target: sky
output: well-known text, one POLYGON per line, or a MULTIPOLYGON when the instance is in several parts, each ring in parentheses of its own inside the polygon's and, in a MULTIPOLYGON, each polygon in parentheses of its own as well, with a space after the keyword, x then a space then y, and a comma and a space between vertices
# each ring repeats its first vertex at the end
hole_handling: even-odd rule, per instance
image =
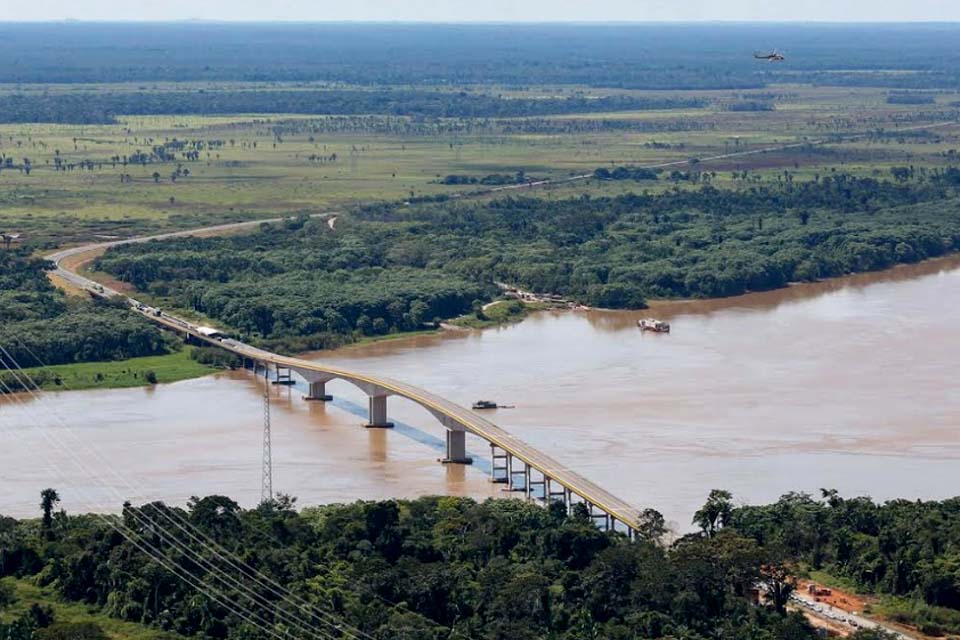
POLYGON ((0 0, 0 21, 87 20, 158 21, 175 20, 282 21, 401 21, 424 22, 503 22, 584 21, 617 22, 640 21, 825 21, 829 22, 920 21, 960 21, 960 0, 736 0, 388 0, 80 0, 0 0))

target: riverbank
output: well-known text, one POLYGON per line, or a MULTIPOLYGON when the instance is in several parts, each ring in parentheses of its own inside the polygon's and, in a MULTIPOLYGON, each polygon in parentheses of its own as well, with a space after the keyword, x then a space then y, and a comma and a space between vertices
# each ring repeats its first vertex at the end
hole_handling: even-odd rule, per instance
POLYGON ((726 297, 697 299, 650 299, 645 311, 653 312, 659 317, 668 318, 686 314, 704 314, 734 308, 769 309, 789 301, 805 300, 847 288, 859 289, 873 284, 903 282, 960 268, 960 252, 952 252, 945 255, 913 263, 899 264, 885 269, 859 272, 810 282, 796 282, 784 287, 726 297))
POLYGON ((467 314, 451 320, 445 324, 454 329, 482 329, 521 322, 533 312, 553 308, 547 303, 531 303, 518 300, 499 300, 485 305, 479 314, 475 313, 467 314))
POLYGON ((441 328, 427 329, 381 335, 365 336, 361 337, 346 345, 342 348, 359 347, 377 343, 416 337, 436 335, 444 330, 441 328))
MULTIPOLYGON (((22 369, 22 374, 28 375, 42 390, 51 391, 106 389, 117 389, 170 383, 202 377, 218 371, 215 367, 203 364, 191 358, 191 349, 186 348, 167 354, 119 361, 75 363, 22 369)), ((5 372, 0 377, 12 387, 15 380, 13 374, 5 372)))

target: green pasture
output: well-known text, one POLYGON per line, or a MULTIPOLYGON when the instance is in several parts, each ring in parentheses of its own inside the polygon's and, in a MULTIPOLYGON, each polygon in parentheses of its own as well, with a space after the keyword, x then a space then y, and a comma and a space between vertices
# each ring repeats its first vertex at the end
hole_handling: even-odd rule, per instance
MULTIPOLYGON (((438 178, 450 174, 484 175, 522 171, 531 178, 558 178, 589 172, 600 166, 645 165, 712 156, 822 138, 827 135, 941 122, 949 115, 946 103, 956 95, 939 95, 935 105, 887 105, 884 91, 785 86, 762 91, 701 92, 712 104, 706 109, 606 113, 509 120, 518 125, 509 133, 481 130, 467 134, 419 135, 387 135, 361 130, 311 133, 305 125, 322 121, 324 117, 242 114, 231 116, 126 116, 116 125, 0 124, 0 154, 13 159, 14 167, 0 170, 0 227, 26 233, 37 239, 57 244, 282 214, 331 210, 359 203, 471 191, 476 187, 439 185, 438 178), (173 139, 189 141, 224 140, 222 148, 204 149, 197 160, 121 165, 111 159, 143 152, 173 139), (554 126, 615 120, 657 130, 608 129, 541 132, 529 120, 554 126), (774 95, 775 112, 730 112, 725 104, 774 95), (273 127, 282 122, 295 132, 275 138, 273 127), (32 166, 29 176, 17 168, 27 157, 32 166), (78 167, 67 171, 54 170, 57 162, 78 167), (172 180, 178 165, 190 173, 172 180), (318 162, 310 156, 335 157, 335 161, 318 162), (89 160, 92 170, 77 166, 89 160)), ((754 155, 701 162, 695 170, 717 173, 714 184, 729 183, 729 172, 747 170, 773 176, 787 169, 804 177, 842 167, 847 172, 867 173, 899 164, 942 166, 945 152, 960 147, 957 130, 939 129, 937 138, 869 141, 861 139, 831 146, 832 153, 794 153, 754 155)), ((575 184, 550 188, 551 197, 668 188, 662 184, 575 184)), ((583 87, 538 88, 514 92, 518 95, 591 94, 583 87)), ((152 90, 169 88, 159 83, 152 90)))
POLYGON ((189 348, 163 355, 135 358, 122 361, 77 363, 24 369, 24 372, 37 382, 43 390, 56 391, 138 387, 153 384, 149 381, 155 377, 156 384, 170 383, 200 377, 215 372, 215 368, 200 363, 192 359, 189 348))

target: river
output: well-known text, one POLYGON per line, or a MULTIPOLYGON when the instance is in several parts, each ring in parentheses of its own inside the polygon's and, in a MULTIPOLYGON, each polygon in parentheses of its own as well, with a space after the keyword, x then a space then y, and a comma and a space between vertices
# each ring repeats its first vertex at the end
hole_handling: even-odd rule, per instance
MULTIPOLYGON (((466 405, 481 398, 516 407, 486 413, 495 422, 639 507, 656 507, 681 531, 712 488, 728 488, 740 502, 768 502, 789 491, 818 492, 821 487, 877 498, 944 498, 955 494, 960 481, 960 392, 953 380, 960 357, 960 257, 893 270, 719 301, 657 304, 652 312, 543 312, 507 328, 396 340, 315 355, 325 361, 410 382, 466 405), (635 320, 651 313, 672 322, 670 335, 640 334, 635 320)), ((181 504, 192 495, 223 493, 251 506, 260 497, 262 386, 247 372, 232 372, 150 389, 52 393, 0 405, 0 425, 6 445, 0 451, 0 513, 16 516, 36 514, 40 488, 59 487, 67 510, 114 509, 124 500, 162 499, 181 504)), ((391 431, 362 429, 364 395, 344 382, 328 384, 337 401, 329 405, 301 401, 302 388, 271 388, 275 488, 307 504, 441 493, 482 497, 506 495, 489 481, 489 449, 480 440, 467 441, 478 462, 470 468, 437 464, 442 428, 421 407, 395 399, 388 408, 398 427, 391 431)))

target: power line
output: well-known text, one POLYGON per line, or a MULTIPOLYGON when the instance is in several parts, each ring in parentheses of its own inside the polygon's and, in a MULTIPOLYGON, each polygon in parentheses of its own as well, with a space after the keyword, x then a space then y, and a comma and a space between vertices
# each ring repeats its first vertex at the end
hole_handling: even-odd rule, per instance
MULTIPOLYGON (((357 628, 350 625, 332 613, 328 612, 299 596, 241 560, 185 518, 176 510, 162 510, 157 513, 231 567, 241 572, 244 578, 248 578, 297 609, 305 610, 313 616, 319 617, 321 622, 351 637, 358 636, 372 640, 372 636, 357 628)), ((56 413, 51 411, 50 414, 65 428, 65 432, 70 435, 79 447, 86 448, 89 453, 98 458, 103 467, 109 470, 117 480, 132 490, 136 490, 127 479, 121 476, 104 459, 97 449, 87 446, 77 438, 72 429, 64 423, 56 413)), ((38 392, 40 388, 9 353, 1 343, 0 349, 25 377, 29 379, 38 392)), ((50 369, 27 345, 17 338, 22 347, 45 369, 50 369)), ((373 595, 393 607, 399 606, 375 594, 373 595)), ((32 397, 36 398, 36 394, 18 379, 32 397)), ((441 624, 429 620, 434 624, 445 629, 441 624)), ((0 357, 0 365, 4 361, 0 357)), ((273 539, 278 540, 274 534, 273 539)))
MULTIPOLYGON (((244 579, 248 578, 294 607, 321 618, 323 622, 341 633, 349 633, 351 638, 358 635, 369 640, 374 640, 369 634, 340 620, 336 615, 325 611, 245 563, 204 532, 196 527, 176 509, 155 511, 193 540, 210 551, 232 568, 238 570, 244 579)), ((117 473, 112 465, 108 465, 98 450, 81 442, 71 428, 65 424, 55 412, 49 411, 51 415, 65 427, 65 433, 69 434, 79 446, 85 448, 102 463, 103 468, 109 469, 115 478, 130 489, 136 491, 131 482, 117 473)), ((454 636, 470 640, 470 636, 435 621, 423 614, 404 607, 405 611, 414 614, 425 622, 454 636)), ((368 595, 391 608, 402 606, 384 597, 364 583, 359 583, 368 595)), ((51 369, 29 346, 15 336, 21 347, 45 370, 51 369)), ((1 343, 0 349, 32 383, 36 390, 41 389, 20 366, 1 343)), ((330 572, 332 567, 319 561, 318 566, 330 572)), ((267 534, 279 544, 279 539, 271 530, 267 534)), ((38 397, 31 390, 27 389, 32 397, 38 397)), ((69 385, 63 384, 64 389, 70 390, 69 385)), ((265 385, 269 377, 265 375, 265 385)))
MULTIPOLYGON (((155 520, 148 515, 145 508, 132 510, 127 512, 140 525, 160 536, 166 542, 188 557, 226 587, 239 590, 241 594, 255 605, 265 608, 273 608, 275 614, 279 612, 279 617, 294 627, 299 627, 307 636, 314 635, 326 640, 333 636, 311 626, 281 609, 262 595, 248 587, 239 579, 224 571, 210 560, 172 534, 155 520)), ((36 428, 50 445, 64 451, 82 473, 106 486, 99 475, 90 471, 78 457, 57 438, 52 443, 50 435, 43 428, 36 428)), ((318 615, 319 621, 340 633, 349 633, 347 637, 370 636, 357 629, 355 634, 350 632, 350 626, 338 620, 331 622, 328 618, 335 616, 308 604, 318 615)), ((147 505, 153 507, 152 511, 163 517, 219 557, 242 571, 244 569, 218 553, 209 546, 204 544, 196 535, 173 520, 166 511, 160 509, 154 505, 147 505)), ((0 363, 13 374, 18 384, 25 389, 32 398, 38 398, 30 387, 24 382, 20 375, 28 379, 32 385, 39 389, 34 380, 16 363, 17 372, 0 356, 0 363)), ((55 413, 49 412, 81 446, 83 446, 65 423, 55 413)), ((274 590, 273 593, 299 610, 305 609, 281 593, 274 590)), ((8 385, 0 378, 0 385, 22 405, 26 406, 13 393, 8 385)), ((262 621, 269 624, 261 615, 255 614, 262 621)), ((0 350, 9 355, 5 348, 0 344, 0 350)), ((256 573, 247 566, 248 573, 256 573)), ((254 574, 253 579, 263 585, 254 574)), ((188 522, 188 527, 193 528, 188 522)))
MULTIPOLYGON (((93 516, 115 531, 145 555, 162 567, 169 571, 188 585, 260 630, 281 640, 288 640, 288 634, 280 634, 270 626, 270 622, 257 613, 248 614, 221 591, 203 584, 198 578, 176 564, 157 547, 144 539, 143 535, 138 533, 126 525, 118 525, 115 517, 104 516, 99 511, 105 507, 101 504, 90 501, 84 503, 91 511, 93 516)), ((22 406, 26 406, 9 387, 6 382, 0 379, 0 385, 5 391, 0 390, 22 406)), ((64 473, 56 466, 45 460, 48 469, 65 481, 64 473)), ((51 446, 63 446, 58 443, 54 443, 44 429, 36 428, 51 446)), ((159 535, 163 536, 163 530, 147 518, 148 523, 155 525, 149 528, 159 535)), ((83 496, 87 493, 81 489, 75 490, 83 496)), ((17 438, 20 434, 14 430, 10 430, 17 438)), ((13 372, 6 363, 2 363, 8 370, 13 372)), ((333 636, 323 636, 328 639, 333 636)))

